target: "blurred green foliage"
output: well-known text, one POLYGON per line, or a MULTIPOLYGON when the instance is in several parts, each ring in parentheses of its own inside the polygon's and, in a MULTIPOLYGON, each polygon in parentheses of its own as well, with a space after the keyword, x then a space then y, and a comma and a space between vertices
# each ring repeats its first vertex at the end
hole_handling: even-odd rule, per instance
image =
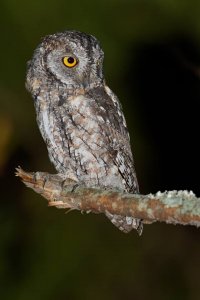
MULTIPOLYGON (((53 0, 27 1, 1 0, 0 7, 1 20, 0 91, 0 171, 1 178, 0 243, 0 294, 2 299, 30 300, 34 299, 103 299, 107 300, 122 299, 182 299, 199 299, 200 290, 199 283, 199 257, 200 249, 199 232, 196 228, 157 224, 145 226, 143 236, 139 238, 135 232, 125 235, 117 230, 101 215, 82 215, 75 211, 66 215, 62 210, 47 208, 46 203, 42 198, 24 187, 14 175, 14 168, 19 165, 29 170, 54 171, 48 160, 46 148, 37 128, 32 98, 26 91, 24 85, 27 61, 42 37, 48 34, 67 29, 75 29, 93 34, 100 40, 105 53, 105 76, 110 87, 114 90, 121 100, 134 144, 135 161, 142 192, 153 192, 164 187, 174 189, 194 187, 195 173, 191 171, 186 179, 191 178, 191 185, 184 186, 185 181, 178 180, 180 184, 163 180, 160 186, 157 179, 165 169, 157 160, 157 146, 150 133, 149 124, 141 108, 143 103, 133 78, 137 77, 138 57, 142 50, 148 52, 148 46, 181 35, 193 41, 198 53, 200 41, 200 2, 196 0, 187 1, 169 0, 108 0, 94 1, 90 0, 76 1, 53 0), (127 74, 131 81, 127 84, 127 74)), ((185 173, 175 168, 178 178, 185 173)), ((192 79, 188 86, 195 81, 196 87, 200 78, 192 79)), ((185 153, 186 160, 190 160, 193 154, 185 153)), ((182 144, 176 144, 179 151, 184 151, 182 144)), ((153 95, 149 95, 145 101, 153 101, 153 95)), ((197 91, 191 99, 199 100, 197 91)), ((190 141, 190 132, 185 135, 190 141)), ((162 152, 164 157, 171 154, 162 152)))

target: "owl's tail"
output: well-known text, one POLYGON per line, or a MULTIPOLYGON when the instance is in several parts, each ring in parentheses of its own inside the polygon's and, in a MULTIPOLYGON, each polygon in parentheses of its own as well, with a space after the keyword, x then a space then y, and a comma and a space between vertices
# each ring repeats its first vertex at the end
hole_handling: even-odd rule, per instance
POLYGON ((141 235, 143 230, 143 224, 141 219, 136 219, 131 217, 112 214, 107 211, 106 214, 106 215, 115 226, 119 229, 125 233, 129 233, 132 229, 136 229, 139 235, 141 235))

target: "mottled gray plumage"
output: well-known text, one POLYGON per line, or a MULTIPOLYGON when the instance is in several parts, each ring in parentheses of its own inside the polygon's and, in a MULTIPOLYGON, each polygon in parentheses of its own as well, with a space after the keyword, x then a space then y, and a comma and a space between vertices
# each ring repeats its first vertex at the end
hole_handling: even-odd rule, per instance
MULTIPOLYGON (((88 186, 97 186, 107 188, 116 187, 128 192, 138 192, 138 186, 130 144, 129 136, 121 106, 118 99, 105 83, 103 72, 103 52, 96 38, 90 35, 75 31, 65 31, 65 32, 47 36, 36 49, 32 59, 28 64, 26 87, 31 93, 34 99, 38 125, 49 152, 49 156, 57 171, 65 176, 84 183, 88 186), (76 64, 72 67, 66 66, 63 62, 65 57, 76 64)), ((124 232, 129 232, 133 227, 141 233, 142 225, 140 220, 127 217, 118 216, 107 213, 107 215, 116 226, 124 232)))

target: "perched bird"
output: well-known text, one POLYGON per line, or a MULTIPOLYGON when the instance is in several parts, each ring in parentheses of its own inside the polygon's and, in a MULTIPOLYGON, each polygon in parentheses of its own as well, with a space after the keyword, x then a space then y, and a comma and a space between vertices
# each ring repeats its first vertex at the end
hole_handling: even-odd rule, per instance
MULTIPOLYGON (((66 31, 45 37, 35 51, 33 57, 28 63, 26 86, 33 96, 36 112, 38 125, 47 147, 50 159, 59 174, 84 183, 87 187, 117 188, 130 193, 138 193, 138 186, 130 144, 130 139, 122 109, 117 97, 106 84, 103 73, 103 60, 104 54, 97 39, 91 35, 76 31, 66 31)), ((140 235, 142 231, 142 222, 138 219, 111 214, 107 211, 106 216, 121 230, 126 233, 135 227, 140 235)))

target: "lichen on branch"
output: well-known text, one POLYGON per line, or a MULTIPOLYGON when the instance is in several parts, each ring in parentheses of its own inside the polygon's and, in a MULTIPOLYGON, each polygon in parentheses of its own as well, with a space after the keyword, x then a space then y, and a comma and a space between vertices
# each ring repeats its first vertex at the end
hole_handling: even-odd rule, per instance
POLYGON ((62 176, 58 174, 51 174, 43 172, 26 172, 19 167, 16 170, 16 176, 20 177, 26 186, 28 186, 48 200, 49 206, 55 206, 58 208, 73 209, 96 213, 104 213, 107 211, 113 214, 127 216, 131 216, 135 218, 142 219, 144 223, 151 223, 157 221, 176 224, 200 226, 200 198, 197 198, 193 192, 183 191, 174 191, 158 192, 155 194, 151 194, 145 195, 124 193, 116 189, 89 188, 70 179, 66 179, 62 176))

